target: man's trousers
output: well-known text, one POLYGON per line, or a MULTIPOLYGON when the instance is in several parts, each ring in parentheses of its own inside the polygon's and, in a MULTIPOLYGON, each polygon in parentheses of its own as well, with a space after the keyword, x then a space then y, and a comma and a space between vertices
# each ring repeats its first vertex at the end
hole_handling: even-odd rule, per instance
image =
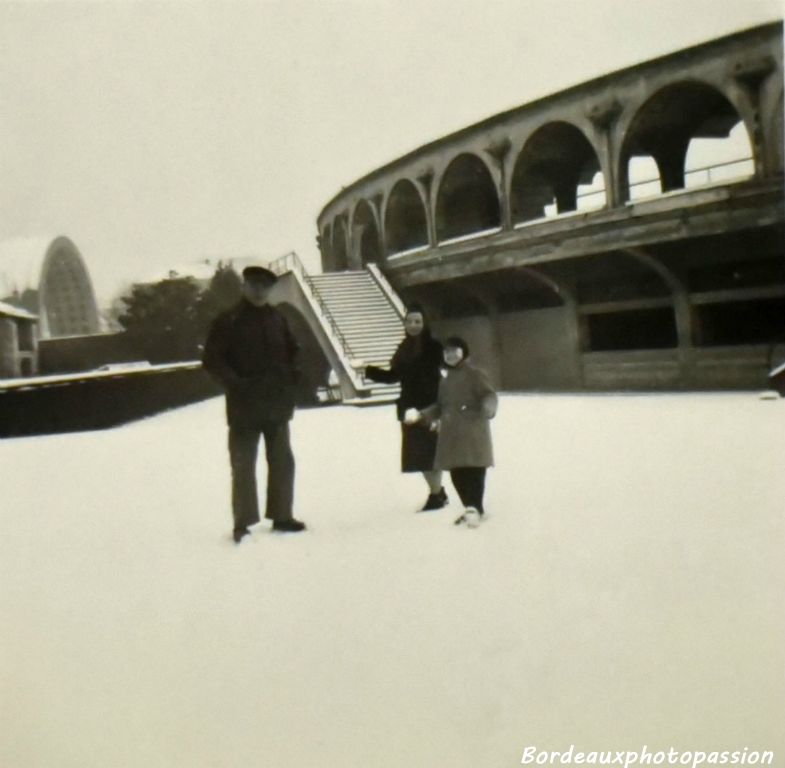
POLYGON ((265 518, 276 521, 292 520, 293 492, 295 463, 290 444, 288 421, 278 422, 266 422, 256 428, 243 425, 229 427, 229 447, 232 477, 232 505, 235 529, 243 529, 260 521, 256 478, 258 449, 260 438, 264 436, 266 461, 268 468, 265 518))

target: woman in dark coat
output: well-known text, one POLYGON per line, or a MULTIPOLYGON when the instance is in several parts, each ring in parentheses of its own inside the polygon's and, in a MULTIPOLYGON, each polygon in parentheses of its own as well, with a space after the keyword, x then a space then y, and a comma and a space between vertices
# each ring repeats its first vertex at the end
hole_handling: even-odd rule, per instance
POLYGON ((402 437, 401 468, 404 473, 421 472, 429 487, 429 494, 421 511, 440 509, 448 502, 442 483, 442 472, 433 468, 438 436, 423 423, 405 424, 404 417, 408 409, 420 410, 434 403, 438 394, 442 356, 442 345, 431 336, 422 308, 416 304, 408 308, 404 319, 405 337, 394 354, 388 369, 372 366, 365 367, 365 377, 373 381, 384 383, 400 382, 401 392, 397 405, 397 417, 401 424, 402 437))

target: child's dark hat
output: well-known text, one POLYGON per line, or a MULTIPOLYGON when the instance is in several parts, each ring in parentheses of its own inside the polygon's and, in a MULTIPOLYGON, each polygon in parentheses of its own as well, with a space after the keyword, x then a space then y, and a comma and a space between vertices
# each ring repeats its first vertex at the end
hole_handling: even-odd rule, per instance
POLYGON ((469 354, 469 347, 466 341, 460 337, 453 336, 446 339, 443 344, 443 349, 451 348, 460 349, 462 350, 464 360, 469 354))

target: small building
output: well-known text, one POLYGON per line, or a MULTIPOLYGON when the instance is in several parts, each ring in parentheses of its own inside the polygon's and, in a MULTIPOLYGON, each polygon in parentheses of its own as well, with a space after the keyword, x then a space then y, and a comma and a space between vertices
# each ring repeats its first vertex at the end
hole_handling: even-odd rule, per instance
POLYGON ((33 376, 38 372, 37 355, 37 327, 38 317, 34 314, 4 302, 0 302, 0 378, 11 378, 33 376))

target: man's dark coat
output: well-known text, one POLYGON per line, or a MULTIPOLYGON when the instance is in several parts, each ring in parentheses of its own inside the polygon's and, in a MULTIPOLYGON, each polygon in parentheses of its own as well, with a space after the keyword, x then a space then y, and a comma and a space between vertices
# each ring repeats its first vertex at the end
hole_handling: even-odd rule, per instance
POLYGON ((284 316, 270 304, 258 307, 243 299, 238 305, 218 316, 211 325, 205 345, 203 357, 204 368, 219 382, 226 392, 227 419, 230 425, 252 427, 271 422, 284 422, 292 419, 298 373, 296 361, 298 345, 284 316))

